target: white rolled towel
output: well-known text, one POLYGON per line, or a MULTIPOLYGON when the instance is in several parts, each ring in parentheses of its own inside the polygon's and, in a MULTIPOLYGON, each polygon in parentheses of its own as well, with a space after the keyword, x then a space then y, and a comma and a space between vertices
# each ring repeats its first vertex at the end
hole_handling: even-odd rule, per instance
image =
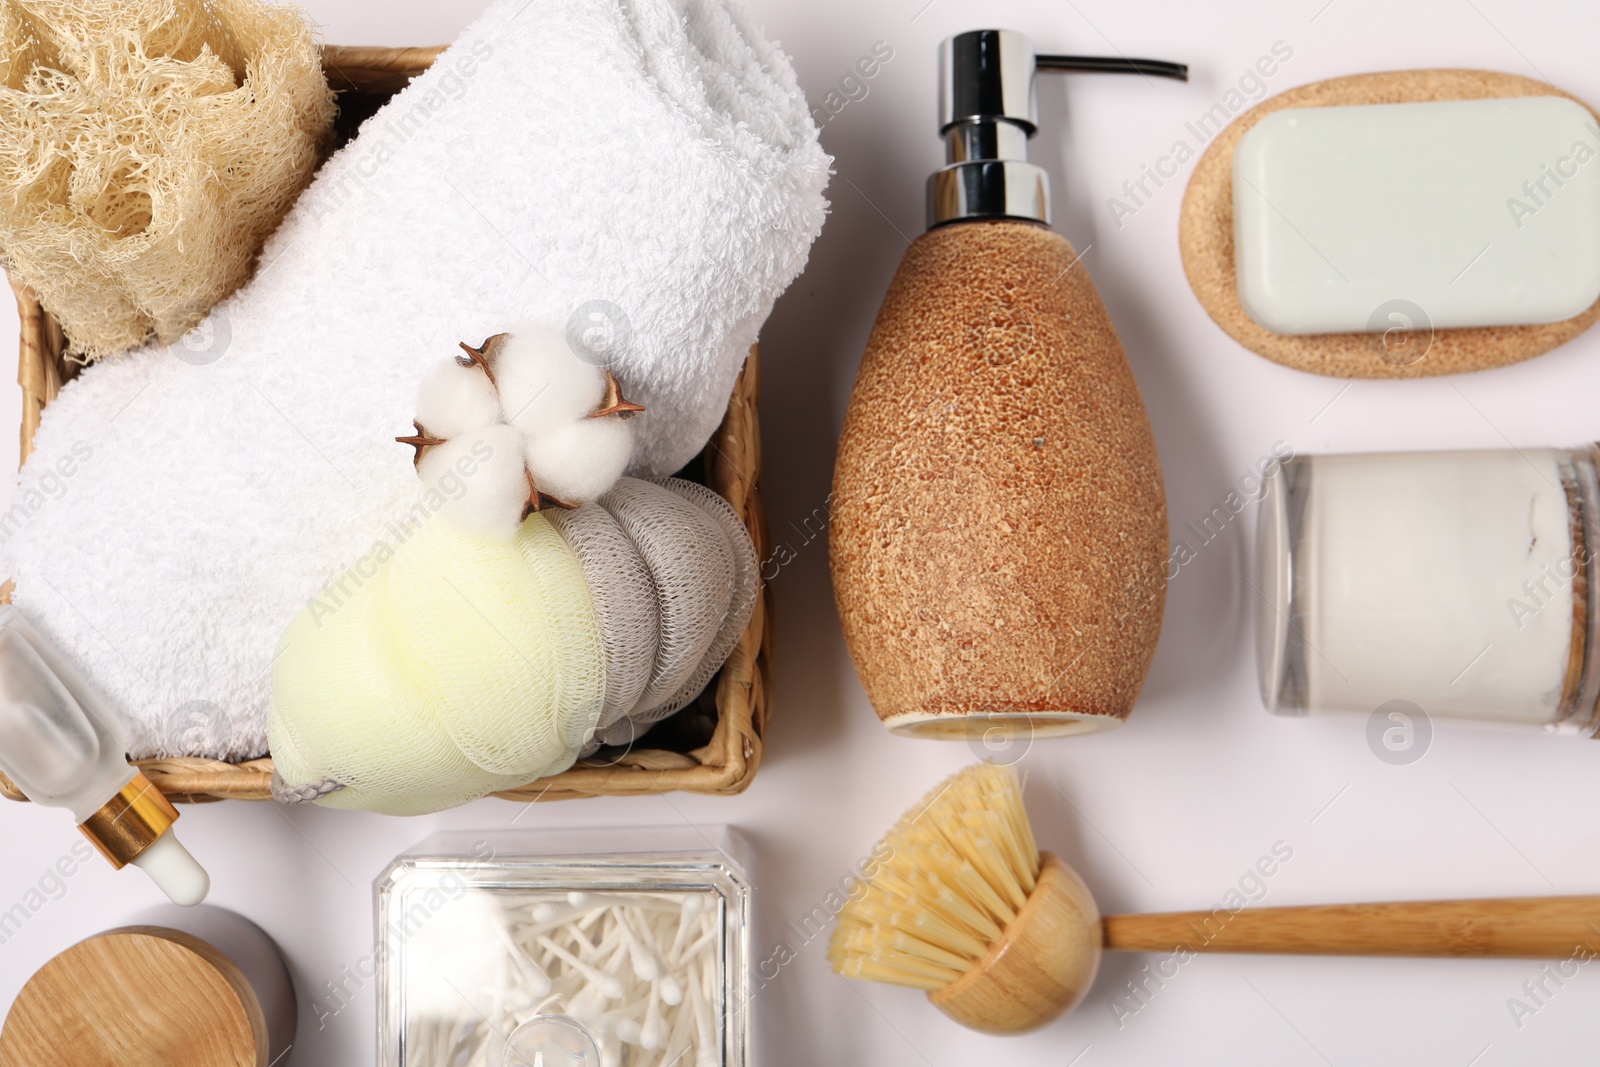
POLYGON ((666 475, 690 459, 716 428, 745 354, 779 294, 802 269, 823 221, 829 164, 787 58, 723 0, 501 0, 323 167, 264 250, 257 276, 174 349, 148 349, 87 369, 48 409, 20 484, 56 486, 0 520, 17 605, 127 713, 134 756, 186 754, 238 759, 264 753, 269 666, 279 633, 310 598, 343 601, 431 510, 397 434, 407 433, 418 381, 443 356, 522 320, 564 328, 648 410, 635 420, 634 474, 666 475))

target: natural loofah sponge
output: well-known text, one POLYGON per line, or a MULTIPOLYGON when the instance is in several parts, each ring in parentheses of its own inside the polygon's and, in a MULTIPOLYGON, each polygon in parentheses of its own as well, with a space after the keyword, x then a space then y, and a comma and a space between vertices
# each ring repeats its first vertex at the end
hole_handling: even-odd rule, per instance
POLYGON ((118 354, 150 339, 171 344, 246 279, 259 248, 311 177, 335 112, 312 26, 294 6, 249 0, 0 0, 0 258, 14 279, 31 287, 64 328, 74 354, 88 359, 118 354))

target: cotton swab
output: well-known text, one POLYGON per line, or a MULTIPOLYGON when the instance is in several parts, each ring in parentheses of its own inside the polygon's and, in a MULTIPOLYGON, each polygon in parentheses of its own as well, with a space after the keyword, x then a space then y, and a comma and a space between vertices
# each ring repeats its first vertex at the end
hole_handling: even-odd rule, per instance
POLYGON ((510 1061, 495 1050, 511 1031, 542 1018, 563 1017, 581 1025, 594 1040, 601 1067, 712 1067, 721 1062, 722 1042, 715 998, 710 994, 722 985, 718 911, 707 907, 704 893, 618 893, 576 891, 529 900, 525 897, 502 902, 503 925, 496 938, 504 953, 481 998, 488 1011, 472 1027, 464 1017, 453 1030, 440 1019, 411 1041, 427 1062, 459 1067, 492 1067, 528 1063, 528 1053, 510 1061))

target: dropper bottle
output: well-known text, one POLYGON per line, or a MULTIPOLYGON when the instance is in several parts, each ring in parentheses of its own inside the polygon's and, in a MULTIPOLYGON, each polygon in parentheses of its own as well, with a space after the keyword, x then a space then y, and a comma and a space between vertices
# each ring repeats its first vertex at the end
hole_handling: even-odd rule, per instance
POLYGON ((39 634, 13 606, 0 606, 0 768, 34 804, 69 809, 84 834, 117 870, 130 863, 141 868, 178 905, 200 904, 209 891, 209 878, 171 830, 180 814, 146 776, 127 762, 125 738, 118 718, 64 657, 39 634))

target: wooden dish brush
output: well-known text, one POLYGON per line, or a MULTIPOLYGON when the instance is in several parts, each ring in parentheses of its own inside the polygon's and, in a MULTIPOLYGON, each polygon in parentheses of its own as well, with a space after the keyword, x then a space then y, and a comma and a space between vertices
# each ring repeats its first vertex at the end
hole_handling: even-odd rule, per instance
POLYGON ((1084 881, 1057 856, 1037 851, 1015 773, 1007 767, 979 763, 950 778, 900 821, 873 853, 887 857, 861 893, 843 907, 829 948, 830 959, 839 974, 924 989, 935 1006, 960 1024, 990 1034, 1018 1034, 1042 1027, 1075 1006, 1093 983, 1103 950, 1407 956, 1568 958, 1600 930, 1600 896, 1560 897, 1258 908, 1231 913, 1218 929, 1213 911, 1101 917, 1084 881))

